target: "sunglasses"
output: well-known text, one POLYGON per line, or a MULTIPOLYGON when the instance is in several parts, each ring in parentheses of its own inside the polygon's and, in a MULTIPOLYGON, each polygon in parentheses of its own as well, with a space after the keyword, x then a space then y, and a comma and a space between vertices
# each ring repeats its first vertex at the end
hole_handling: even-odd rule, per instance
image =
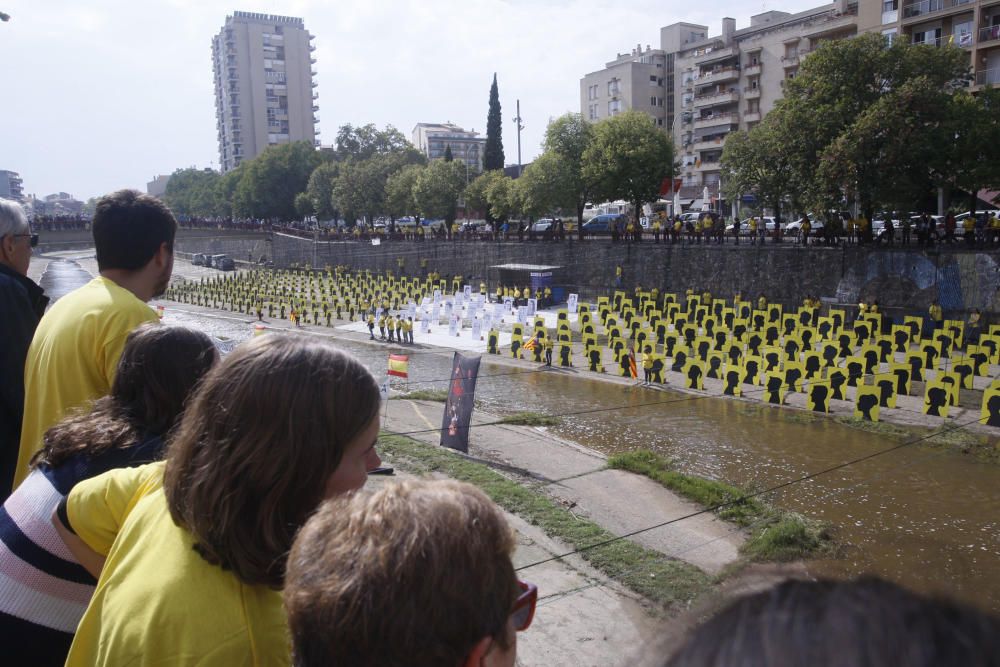
POLYGON ((30 247, 36 247, 39 239, 39 234, 32 234, 15 234, 11 236, 18 237, 26 237, 30 238, 30 247))
POLYGON ((538 590, 536 585, 519 580, 517 584, 521 591, 512 608, 510 616, 516 631, 519 632, 526 630, 532 622, 538 597, 538 590))

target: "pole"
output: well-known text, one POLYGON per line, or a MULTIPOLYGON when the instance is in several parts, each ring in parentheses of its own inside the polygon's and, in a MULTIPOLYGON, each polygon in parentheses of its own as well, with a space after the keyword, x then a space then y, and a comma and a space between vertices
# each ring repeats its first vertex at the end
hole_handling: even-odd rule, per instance
POLYGON ((521 149, 521 132, 525 127, 521 124, 523 120, 520 115, 520 102, 518 98, 516 105, 517 116, 513 119, 517 125, 517 143, 518 165, 518 176, 520 176, 522 172, 521 149))

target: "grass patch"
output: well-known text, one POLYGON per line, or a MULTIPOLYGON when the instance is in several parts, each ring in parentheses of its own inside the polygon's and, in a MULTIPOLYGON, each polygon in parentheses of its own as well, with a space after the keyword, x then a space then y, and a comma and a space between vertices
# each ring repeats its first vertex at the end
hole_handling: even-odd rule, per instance
POLYGON ((903 439, 913 434, 912 431, 906 429, 900 426, 887 422, 875 422, 851 416, 838 416, 836 421, 846 426, 865 431, 878 434, 897 439, 903 439))
POLYGON ((504 424, 531 426, 552 426, 560 424, 559 418, 538 412, 524 411, 501 417, 498 422, 504 424))
POLYGON ((783 410, 781 416, 782 421, 791 423, 808 424, 812 424, 818 422, 821 418, 807 411, 793 410, 783 410))
POLYGON ((740 549, 744 557, 757 561, 789 561, 811 557, 828 551, 832 546, 831 537, 827 529, 820 523, 797 514, 776 508, 757 499, 741 499, 747 491, 731 485, 677 472, 667 459, 649 450, 638 450, 612 456, 608 461, 609 467, 644 475, 686 498, 706 507, 737 501, 731 505, 715 510, 717 516, 749 529, 750 536, 740 549))
MULTIPOLYGON (((387 457, 396 465, 417 473, 442 473, 451 478, 471 483, 483 490, 499 505, 545 531, 548 535, 565 543, 572 549, 580 549, 615 538, 613 534, 590 521, 577 516, 542 492, 528 488, 482 464, 470 461, 446 449, 423 443, 407 437, 383 435, 379 440, 379 452, 387 457)), ((695 566, 676 560, 627 540, 617 540, 608 544, 582 551, 580 555, 597 569, 662 607, 687 604, 711 585, 711 578, 695 566)))
POLYGON ((943 425, 933 429, 917 426, 900 426, 885 422, 872 422, 851 417, 839 417, 835 419, 843 425, 878 434, 899 442, 920 440, 916 445, 966 454, 986 463, 1000 464, 1000 441, 994 438, 950 425, 943 425))
POLYGON ((414 400, 421 400, 441 402, 446 402, 448 397, 448 391, 441 389, 422 389, 409 392, 404 395, 404 398, 414 400))

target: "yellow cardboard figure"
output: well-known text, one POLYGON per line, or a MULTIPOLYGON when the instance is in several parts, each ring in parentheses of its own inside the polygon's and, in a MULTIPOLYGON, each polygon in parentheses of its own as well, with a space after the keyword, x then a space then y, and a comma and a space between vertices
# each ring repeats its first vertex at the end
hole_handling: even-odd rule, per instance
POLYGON ((763 400, 768 403, 780 405, 784 403, 784 399, 786 391, 783 374, 779 372, 771 372, 766 374, 765 389, 763 400))
POLYGON ((685 377, 685 385, 688 389, 703 390, 703 380, 705 373, 705 362, 700 359, 691 357, 683 370, 685 377))
POLYGON ((989 387, 984 391, 981 412, 980 422, 987 425, 995 427, 1000 427, 1000 388, 994 387, 989 387))
POLYGON ((742 368, 736 364, 727 364, 723 376, 723 394, 731 396, 741 396, 741 384, 742 368))
POLYGON ((938 380, 934 380, 926 383, 925 394, 923 406, 923 413, 934 416, 947 417, 949 408, 949 389, 938 380))
POLYGON ((895 391, 896 395, 910 395, 911 367, 909 363, 903 362, 895 362, 890 364, 890 371, 896 379, 896 386, 895 391))
POLYGON ((828 413, 830 410, 829 402, 830 394, 830 387, 828 382, 821 380, 810 384, 807 393, 807 409, 814 411, 828 413))
POLYGON ((897 379, 894 373, 890 372, 879 373, 874 376, 874 386, 878 388, 879 392, 879 403, 880 407, 891 408, 896 408, 896 399, 897 379))
POLYGON ((880 391, 879 387, 870 385, 859 385, 856 392, 854 417, 865 420, 875 422, 879 422, 880 395, 880 391))

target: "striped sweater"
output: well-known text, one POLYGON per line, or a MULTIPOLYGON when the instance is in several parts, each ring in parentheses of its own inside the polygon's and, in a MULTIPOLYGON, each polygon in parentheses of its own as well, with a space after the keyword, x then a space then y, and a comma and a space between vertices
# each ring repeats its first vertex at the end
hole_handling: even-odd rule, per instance
POLYGON ((76 483, 115 468, 136 466, 160 459, 164 442, 158 437, 150 437, 129 448, 111 450, 97 457, 74 456, 54 468, 43 465, 34 470, 0 508, 0 637, 5 638, 4 660, 13 665, 63 665, 73 636, 97 582, 77 561, 59 537, 51 521, 52 513, 76 483))

